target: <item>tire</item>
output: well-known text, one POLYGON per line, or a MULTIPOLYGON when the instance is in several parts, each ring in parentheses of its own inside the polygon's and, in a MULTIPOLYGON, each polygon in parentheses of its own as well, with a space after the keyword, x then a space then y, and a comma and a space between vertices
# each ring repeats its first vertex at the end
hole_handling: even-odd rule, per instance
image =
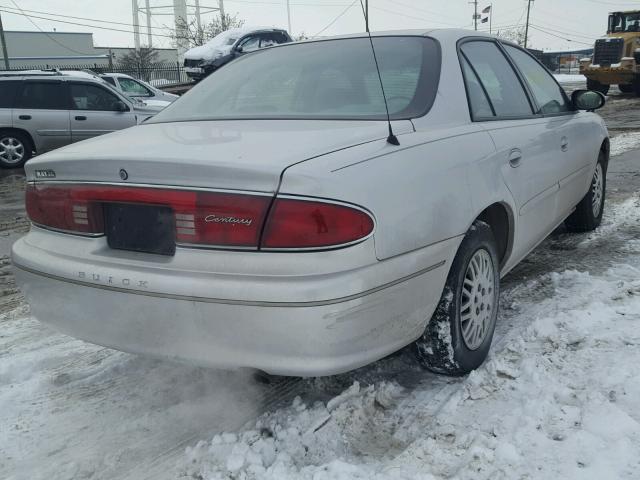
POLYGON ((589 190, 577 206, 575 211, 565 220, 565 225, 568 231, 573 232, 585 232, 594 230, 600 225, 604 211, 606 190, 606 155, 602 150, 599 154, 598 161, 589 190))
POLYGON ((451 266, 440 301, 423 335, 414 343, 414 350, 419 363, 424 367, 436 373, 454 376, 464 375, 479 367, 488 355, 495 327, 499 305, 499 264, 495 239, 490 226, 483 221, 476 221, 465 235, 451 266), (474 325, 478 325, 479 329, 474 329, 474 325))
POLYGON ((610 87, 611 86, 603 84, 595 80, 587 79, 587 89, 597 91, 603 94, 603 95, 607 95, 610 87))
POLYGON ((30 139, 24 133, 7 130, 9 131, 0 131, 0 168, 18 168, 23 166, 27 160, 31 158, 32 154, 32 147, 30 139))
POLYGON ((623 93, 629 94, 630 93, 635 93, 636 90, 635 85, 631 84, 619 84, 618 86, 619 90, 623 93))

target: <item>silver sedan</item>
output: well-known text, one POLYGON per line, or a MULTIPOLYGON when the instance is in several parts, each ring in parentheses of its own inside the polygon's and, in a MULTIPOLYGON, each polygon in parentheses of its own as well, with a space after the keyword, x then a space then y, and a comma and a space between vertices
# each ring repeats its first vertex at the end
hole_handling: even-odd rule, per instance
POLYGON ((491 37, 461 30, 378 33, 373 38, 380 76, 368 37, 356 36, 289 44, 247 55, 210 77, 144 124, 42 155, 27 164, 27 210, 34 227, 12 247, 17 276, 35 317, 76 337, 129 352, 186 360, 213 367, 252 367, 283 375, 326 375, 357 368, 411 344, 422 365, 434 371, 458 376, 477 368, 487 357, 497 317, 500 279, 562 222, 573 232, 598 228, 603 214, 609 146, 607 130, 595 111, 605 100, 598 92, 576 91, 570 99, 543 66, 523 48, 491 37))

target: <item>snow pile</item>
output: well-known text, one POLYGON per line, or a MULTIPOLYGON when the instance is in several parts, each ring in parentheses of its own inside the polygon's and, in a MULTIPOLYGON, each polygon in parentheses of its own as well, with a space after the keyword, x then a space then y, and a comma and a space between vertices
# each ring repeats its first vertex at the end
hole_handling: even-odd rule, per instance
MULTIPOLYGON (((477 479, 501 478, 636 479, 640 468, 640 376, 637 371, 640 358, 640 243, 631 240, 617 258, 625 261, 596 274, 571 270, 549 273, 515 287, 503 296, 499 329, 507 333, 496 339, 491 356, 483 366, 464 379, 437 378, 441 388, 435 390, 433 378, 425 373, 425 381, 416 387, 404 389, 396 383, 380 382, 367 386, 356 383, 330 401, 306 404, 297 398, 290 406, 264 415, 244 432, 218 435, 187 450, 185 459, 179 466, 181 478, 217 479, 438 479, 442 478, 477 479)), ((614 220, 640 225, 640 201, 634 198, 619 206, 624 215, 613 215, 614 220)), ((584 243, 594 240, 587 234, 584 243)))
POLYGON ((586 83, 586 76, 579 74, 554 74, 555 79, 561 84, 570 83, 586 83))
POLYGON ((635 149, 640 148, 640 132, 633 131, 635 132, 626 132, 611 138, 611 148, 610 152, 611 156, 619 155, 627 151, 635 149))

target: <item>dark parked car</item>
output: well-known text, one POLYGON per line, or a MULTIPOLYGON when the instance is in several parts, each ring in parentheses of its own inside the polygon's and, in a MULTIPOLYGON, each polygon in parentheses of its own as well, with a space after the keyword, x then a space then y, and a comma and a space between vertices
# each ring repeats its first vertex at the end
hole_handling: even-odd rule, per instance
POLYGON ((191 78, 198 81, 210 74, 214 71, 242 55, 267 47, 285 43, 292 42, 290 35, 285 30, 261 27, 240 28, 231 29, 221 33, 203 45, 195 47, 186 52, 184 63, 186 73, 191 78))

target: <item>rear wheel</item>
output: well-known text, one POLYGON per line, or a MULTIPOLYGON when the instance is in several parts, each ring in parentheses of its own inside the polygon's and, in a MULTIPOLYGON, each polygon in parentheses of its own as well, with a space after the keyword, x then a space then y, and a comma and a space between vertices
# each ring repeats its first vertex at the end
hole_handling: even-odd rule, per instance
POLYGON ((497 317, 499 298, 499 265, 495 240, 492 230, 486 222, 476 221, 465 236, 452 264, 440 301, 422 337, 415 342, 415 350, 417 358, 422 365, 433 372, 450 375, 463 375, 479 367, 487 357, 490 347, 497 317))
POLYGON ((608 93, 610 86, 608 85, 603 84, 595 80, 589 79, 587 79, 587 89, 597 91, 605 95, 608 93))
POLYGON ((595 170, 589 190, 577 206, 575 211, 565 220, 566 229, 572 232, 584 232, 593 230, 599 226, 601 222, 604 210, 606 189, 606 155, 602 152, 600 152, 595 170))
POLYGON ((0 131, 0 167, 5 168, 15 168, 22 167, 27 160, 32 157, 32 150, 31 143, 28 137, 22 133, 11 131, 0 131))
POLYGON ((635 91, 635 86, 632 84, 619 84, 618 86, 619 90, 623 93, 634 93, 635 91))

